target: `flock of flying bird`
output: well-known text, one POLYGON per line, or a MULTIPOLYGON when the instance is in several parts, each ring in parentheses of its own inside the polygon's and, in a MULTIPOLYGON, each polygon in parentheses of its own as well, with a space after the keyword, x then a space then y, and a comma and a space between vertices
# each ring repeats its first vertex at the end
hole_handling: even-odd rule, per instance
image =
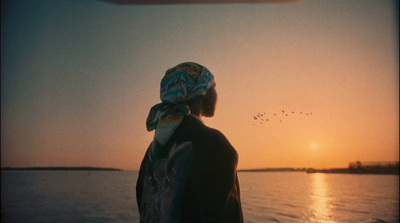
MULTIPOLYGON (((260 121, 260 124, 263 124, 264 122, 268 122, 272 119, 271 118, 265 117, 265 112, 261 113, 257 113, 257 114, 253 116, 253 121, 258 122, 260 121)), ((291 115, 295 115, 296 113, 297 112, 292 111, 288 113, 289 112, 285 112, 285 110, 282 110, 282 113, 275 113, 273 114, 273 118, 279 118, 279 122, 282 122, 282 116, 287 117, 291 115)), ((308 113, 298 112, 297 114, 304 115, 308 116, 314 114, 312 113, 308 113)), ((253 123, 254 126, 257 123, 253 123)))

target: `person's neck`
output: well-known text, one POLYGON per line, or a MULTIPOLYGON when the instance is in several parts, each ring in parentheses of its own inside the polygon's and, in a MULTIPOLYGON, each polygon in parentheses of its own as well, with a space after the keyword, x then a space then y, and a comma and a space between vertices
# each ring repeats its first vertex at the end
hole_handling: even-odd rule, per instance
POLYGON ((191 114, 201 119, 202 116, 201 113, 200 109, 192 108, 191 109, 191 114))
POLYGON ((189 114, 194 117, 202 122, 203 122, 201 118, 201 114, 200 116, 194 113, 189 114))

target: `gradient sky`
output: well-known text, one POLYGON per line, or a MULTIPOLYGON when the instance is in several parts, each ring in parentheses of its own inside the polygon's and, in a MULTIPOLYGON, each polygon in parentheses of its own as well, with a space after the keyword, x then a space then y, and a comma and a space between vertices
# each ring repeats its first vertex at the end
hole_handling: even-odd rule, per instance
POLYGON ((192 61, 205 65, 215 75, 219 100, 215 117, 203 119, 206 124, 223 132, 239 154, 239 169, 274 167, 308 167, 321 168, 346 167, 350 161, 399 161, 399 103, 398 22, 392 1, 355 0, 351 1, 320 0, 289 4, 215 4, 163 5, 117 5, 101 1, 59 0, 14 0, 1 2, 1 166, 21 167, 32 166, 88 166, 138 169, 144 154, 153 137, 154 132, 146 132, 145 122, 149 109, 159 101, 159 83, 167 69, 181 62, 192 61), (254 120, 253 115, 265 112, 270 121, 263 123, 254 120), (291 112, 286 118, 281 111, 291 112))

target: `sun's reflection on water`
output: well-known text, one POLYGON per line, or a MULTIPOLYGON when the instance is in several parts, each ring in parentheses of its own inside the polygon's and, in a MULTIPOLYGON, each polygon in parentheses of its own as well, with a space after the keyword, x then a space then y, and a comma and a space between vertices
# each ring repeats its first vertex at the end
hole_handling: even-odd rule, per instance
POLYGON ((313 222, 336 222, 331 219, 332 215, 330 205, 332 198, 329 196, 328 191, 328 187, 326 181, 326 174, 320 173, 316 173, 312 175, 312 188, 313 190, 311 194, 311 199, 312 201, 310 206, 310 210, 312 214, 310 220, 313 222))

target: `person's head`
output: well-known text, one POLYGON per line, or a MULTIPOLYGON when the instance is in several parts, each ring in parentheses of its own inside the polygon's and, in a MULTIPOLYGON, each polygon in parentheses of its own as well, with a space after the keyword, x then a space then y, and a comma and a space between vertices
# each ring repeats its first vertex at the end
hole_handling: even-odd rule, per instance
POLYGON ((201 65, 191 62, 185 62, 187 63, 182 63, 168 70, 161 82, 160 97, 163 102, 174 104, 185 104, 189 106, 192 114, 199 116, 211 117, 214 116, 217 100, 217 93, 216 93, 214 77, 208 69, 201 65))
POLYGON ((175 131, 180 125, 183 119, 191 113, 198 116, 213 117, 217 100, 217 94, 215 88, 215 83, 213 74, 206 68, 196 63, 186 62, 167 70, 167 71, 161 82, 160 95, 162 102, 155 105, 151 108, 146 121, 146 126, 148 131, 156 130, 150 153, 151 160, 156 160, 165 155, 162 149, 166 144, 175 131))

